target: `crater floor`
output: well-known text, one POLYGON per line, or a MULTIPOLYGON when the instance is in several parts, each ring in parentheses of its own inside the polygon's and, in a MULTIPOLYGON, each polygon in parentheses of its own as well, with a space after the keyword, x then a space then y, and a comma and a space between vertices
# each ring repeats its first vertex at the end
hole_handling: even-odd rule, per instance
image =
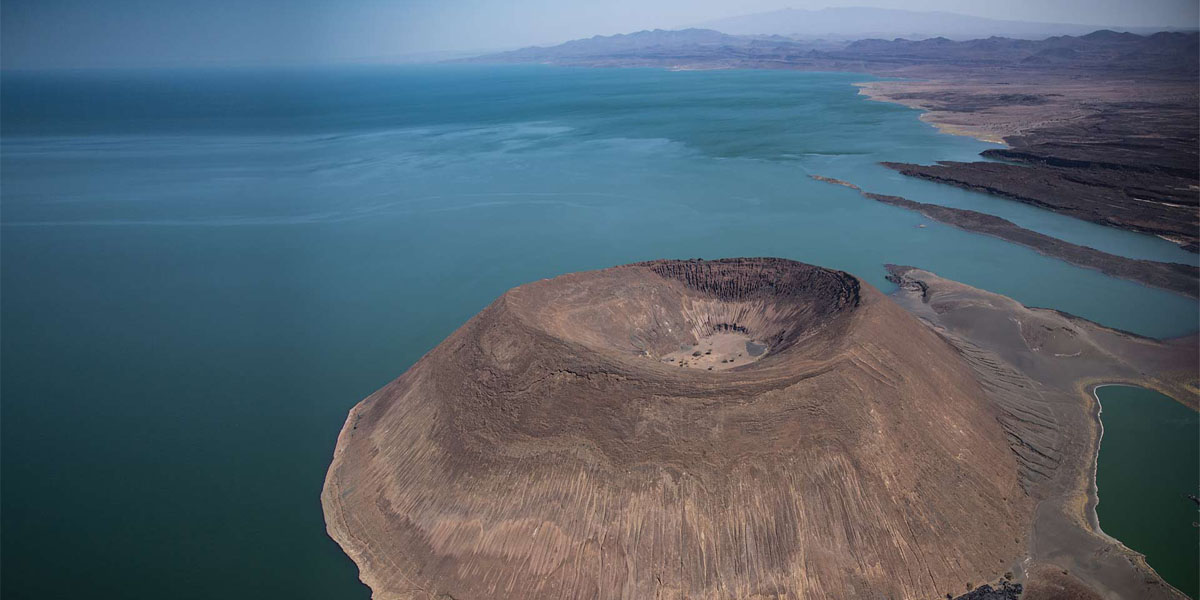
POLYGON ((685 345, 678 350, 662 356, 661 361, 682 367, 720 371, 750 364, 764 357, 768 351, 768 347, 751 339, 749 335, 738 332, 719 332, 700 338, 695 345, 685 345))

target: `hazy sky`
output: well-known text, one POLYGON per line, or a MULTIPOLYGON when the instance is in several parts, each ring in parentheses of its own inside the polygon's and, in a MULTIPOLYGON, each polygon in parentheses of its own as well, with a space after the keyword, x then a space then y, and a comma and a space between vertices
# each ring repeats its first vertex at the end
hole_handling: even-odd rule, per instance
POLYGON ((1197 27, 1197 0, 594 0, 74 0, 3 0, 0 4, 0 55, 6 68, 222 64, 307 63, 405 55, 424 52, 501 49, 536 44, 556 43, 575 38, 656 28, 677 28, 717 18, 784 8, 818 9, 828 6, 873 6, 919 10, 939 10, 994 18, 1125 27, 1154 26, 1197 27))

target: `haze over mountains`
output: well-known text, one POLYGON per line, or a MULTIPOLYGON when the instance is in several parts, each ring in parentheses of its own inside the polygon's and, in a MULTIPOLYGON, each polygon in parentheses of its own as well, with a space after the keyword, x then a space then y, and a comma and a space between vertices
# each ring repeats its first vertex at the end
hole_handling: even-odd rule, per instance
POLYGON ((1197 56, 1200 50, 1198 33, 1161 32, 1146 36, 1102 29, 1082 36, 1058 36, 1037 40, 996 37, 959 41, 938 37, 917 40, 901 39, 862 39, 851 42, 822 40, 799 40, 778 36, 735 36, 708 29, 688 29, 675 31, 658 30, 587 38, 549 47, 531 47, 469 59, 475 62, 530 62, 583 66, 654 66, 676 68, 779 68, 871 71, 877 73, 908 72, 924 68, 963 68, 1045 70, 1073 69, 1082 72, 1166 73, 1189 74, 1197 72, 1197 56))
POLYGON ((713 20, 675 29, 653 29, 613 35, 598 35, 554 45, 532 46, 484 56, 488 61, 629 66, 677 60, 685 67, 695 67, 698 60, 710 67, 762 67, 781 62, 795 68, 802 61, 867 61, 872 63, 941 62, 980 59, 993 64, 1023 63, 1027 66, 1116 61, 1123 67, 1139 68, 1146 65, 1159 71, 1165 64, 1175 68, 1197 54, 1190 48, 1196 27, 1124 27, 993 19, 947 12, 919 11, 865 7, 833 7, 816 10, 786 9, 713 20), (1163 53, 1174 56, 1162 62, 1163 53))
MULTIPOLYGON (((779 35, 805 39, 825 38, 832 39, 895 38, 921 39, 940 36, 956 40, 964 40, 999 36, 1034 40, 1063 35, 1080 35, 1106 28, 1092 25, 1001 20, 947 12, 933 12, 867 7, 832 7, 817 10, 787 9, 745 15, 697 23, 694 27, 714 30, 733 35, 779 35)), ((1172 28, 1160 27, 1133 28, 1111 26, 1107 28, 1134 33, 1149 33, 1172 28)))

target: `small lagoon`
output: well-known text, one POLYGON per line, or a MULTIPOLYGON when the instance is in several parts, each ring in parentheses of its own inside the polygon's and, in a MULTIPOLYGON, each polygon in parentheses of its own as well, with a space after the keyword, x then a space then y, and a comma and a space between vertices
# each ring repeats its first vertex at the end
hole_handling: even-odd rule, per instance
POLYGON ((1095 392, 1102 409, 1103 434, 1097 469, 1098 497, 1097 513, 1102 530, 1145 556, 1147 563, 1167 581, 1194 599, 1200 597, 1200 506, 1195 498, 1200 497, 1200 414, 1155 391, 1131 386, 1110 385, 1097 388, 1095 392))

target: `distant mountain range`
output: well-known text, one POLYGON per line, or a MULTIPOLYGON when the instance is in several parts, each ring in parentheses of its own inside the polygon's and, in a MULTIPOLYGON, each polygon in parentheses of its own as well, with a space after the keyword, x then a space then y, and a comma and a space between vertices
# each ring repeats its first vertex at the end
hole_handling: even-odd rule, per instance
POLYGON ((592 60, 600 58, 631 59, 688 55, 707 56, 754 47, 771 47, 809 49, 811 45, 800 43, 777 36, 733 36, 713 30, 692 28, 681 30, 651 30, 607 36, 598 36, 565 42, 559 45, 546 47, 536 46, 478 57, 482 61, 519 62, 568 62, 576 60, 592 60))
POLYGON ((1200 48, 1198 33, 1164 32, 1147 35, 1102 30, 1079 36, 1056 36, 1039 40, 993 37, 961 41, 940 37, 919 40, 899 39, 863 39, 850 42, 799 40, 781 36, 738 36, 707 29, 687 29, 675 31, 657 30, 581 39, 550 47, 532 47, 473 58, 470 62, 526 62, 589 66, 662 66, 678 68, 782 68, 847 70, 863 70, 881 73, 910 71, 926 67, 965 67, 969 68, 1043 70, 1069 69, 1078 71, 1196 73, 1200 48))
MULTIPOLYGON (((1054 36, 1086 34, 1101 27, 1076 24, 1048 23, 992 19, 946 12, 927 12, 866 7, 839 7, 816 10, 785 9, 722 19, 696 24, 696 28, 710 29, 733 35, 780 35, 803 39, 815 38, 849 40, 868 38, 902 38, 919 39, 942 37, 957 40, 966 40, 997 36, 1036 40, 1054 36)), ((1153 33, 1167 28, 1118 28, 1133 33, 1153 33)))

